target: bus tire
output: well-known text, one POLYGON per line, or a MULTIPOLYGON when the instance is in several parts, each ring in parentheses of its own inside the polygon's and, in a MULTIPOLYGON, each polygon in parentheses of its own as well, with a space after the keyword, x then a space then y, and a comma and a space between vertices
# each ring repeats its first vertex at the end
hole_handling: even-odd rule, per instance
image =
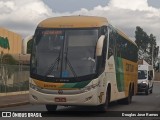
POLYGON ((57 107, 57 105, 46 105, 47 112, 48 111, 56 111, 57 107))
POLYGON ((107 89, 106 95, 106 99, 104 104, 98 106, 98 110, 102 112, 106 112, 108 109, 110 99, 109 101, 110 97, 109 96, 109 91, 107 89))
POLYGON ((124 103, 128 105, 129 104, 131 104, 132 100, 133 93, 132 95, 133 92, 130 87, 129 92, 129 94, 127 98, 125 98, 124 103))
POLYGON ((118 99, 118 103, 123 104, 128 104, 126 105, 131 104, 132 101, 133 91, 134 93, 133 88, 132 90, 130 86, 128 96, 126 98, 119 100, 118 99))

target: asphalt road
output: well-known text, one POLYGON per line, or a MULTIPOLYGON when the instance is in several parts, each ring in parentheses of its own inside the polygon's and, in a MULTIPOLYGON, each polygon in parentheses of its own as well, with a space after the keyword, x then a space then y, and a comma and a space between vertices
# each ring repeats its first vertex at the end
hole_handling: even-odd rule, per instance
MULTIPOLYGON (((97 119, 106 119, 106 117, 109 114, 114 114, 111 116, 116 116, 117 113, 121 115, 123 113, 127 114, 136 111, 140 111, 140 113, 147 113, 148 111, 152 111, 154 114, 154 111, 160 113, 160 82, 155 82, 154 85, 153 93, 148 95, 142 94, 144 93, 139 93, 138 95, 134 96, 131 104, 129 105, 118 104, 117 102, 112 102, 109 107, 108 109, 108 113, 103 113, 95 112, 93 108, 87 107, 58 107, 58 111, 60 112, 52 114, 47 112, 45 106, 43 105, 30 105, 32 104, 27 105, 14 107, 6 108, 1 108, 0 111, 43 111, 44 115, 47 116, 53 116, 51 117, 47 117, 47 120, 50 119, 54 120, 52 119, 56 118, 56 120, 58 119, 62 119, 64 117, 68 120, 74 119, 76 117, 77 120, 80 120, 82 116, 84 120, 85 119, 91 119, 93 120, 98 118, 96 117, 101 117, 97 119), (78 112, 73 112, 76 111, 78 112), (94 111, 91 111, 92 110, 94 111), (117 112, 118 111, 120 112, 117 112), (53 117, 54 115, 54 118, 53 117)), ((160 120, 160 115, 159 113, 159 117, 107 117, 110 120, 110 119, 115 120, 117 119, 122 120, 124 119, 129 120, 152 120, 160 120)), ((0 119, 2 119, 1 117, 0 119)), ((16 117, 15 119, 17 119, 16 117)), ((25 119, 24 117, 23 119, 25 119)))

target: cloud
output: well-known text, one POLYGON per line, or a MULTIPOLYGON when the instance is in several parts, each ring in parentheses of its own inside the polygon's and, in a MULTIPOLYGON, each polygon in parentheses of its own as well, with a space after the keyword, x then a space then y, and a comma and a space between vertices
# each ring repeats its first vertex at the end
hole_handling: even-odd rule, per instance
POLYGON ((148 34, 153 34, 156 36, 158 44, 160 45, 160 33, 159 35, 160 27, 160 8, 155 8, 149 5, 147 0, 110 0, 108 4, 105 6, 97 6, 90 10, 83 8, 77 11, 60 13, 52 11, 52 9, 47 6, 42 0, 24 0, 26 1, 18 0, 1 0, 0 3, 0 26, 3 26, 20 33, 24 36, 28 35, 29 34, 33 34, 37 24, 44 19, 49 17, 75 15, 82 15, 101 16, 106 17, 113 26, 115 26, 126 33, 129 37, 134 38, 136 26, 139 26, 143 28, 147 33, 148 34))
POLYGON ((77 14, 84 15, 96 15, 106 17, 109 21, 110 23, 126 33, 130 38, 135 39, 135 32, 136 26, 140 26, 141 27, 146 31, 148 35, 152 33, 153 34, 155 35, 157 39, 158 45, 160 45, 160 33, 159 35, 160 27, 160 9, 155 8, 151 6, 149 6, 147 0, 110 0, 110 2, 105 7, 99 6, 95 7, 93 10, 82 9, 78 11, 71 13, 75 15, 77 14))
POLYGON ((137 10, 147 10, 148 9, 148 5, 147 0, 112 0, 109 2, 109 6, 112 7, 114 7, 122 9, 137 10))
POLYGON ((28 0, 24 1, 20 0, 1 0, 0 3, 0 25, 1 27, 5 27, 17 32, 18 32, 24 35, 23 36, 31 33, 31 29, 35 29, 36 26, 38 22, 42 21, 41 20, 52 16, 52 10, 40 0, 28 0))

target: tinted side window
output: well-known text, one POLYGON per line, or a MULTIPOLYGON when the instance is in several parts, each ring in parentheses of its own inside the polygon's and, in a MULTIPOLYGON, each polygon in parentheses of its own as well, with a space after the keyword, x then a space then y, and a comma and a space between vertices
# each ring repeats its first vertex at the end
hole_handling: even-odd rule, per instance
POLYGON ((116 43, 117 35, 115 31, 112 30, 114 29, 110 29, 109 32, 109 42, 108 55, 108 60, 112 55, 115 56, 116 54, 116 43))
POLYGON ((117 52, 117 56, 122 58, 127 59, 134 62, 137 62, 138 56, 137 51, 137 47, 129 41, 123 37, 119 35, 118 36, 117 43, 116 47, 117 46, 116 48, 117 52))

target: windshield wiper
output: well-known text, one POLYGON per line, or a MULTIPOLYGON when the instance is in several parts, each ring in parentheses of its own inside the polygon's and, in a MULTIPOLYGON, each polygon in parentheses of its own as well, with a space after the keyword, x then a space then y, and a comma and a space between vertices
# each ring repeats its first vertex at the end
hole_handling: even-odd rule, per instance
POLYGON ((77 75, 72 66, 68 58, 67 57, 66 55, 66 62, 70 68, 75 78, 76 76, 77 78, 77 75))
POLYGON ((59 53, 59 54, 55 61, 51 64, 51 66, 46 73, 45 76, 49 75, 53 70, 56 64, 57 64, 57 71, 58 69, 60 59, 61 51, 61 49, 59 53))
MULTIPOLYGON (((77 77, 77 75, 73 68, 71 63, 70 62, 68 58, 68 47, 67 47, 65 59, 65 61, 68 65, 70 69, 74 76, 75 77, 77 77)), ((65 69, 67 68, 66 66, 65 69)))

